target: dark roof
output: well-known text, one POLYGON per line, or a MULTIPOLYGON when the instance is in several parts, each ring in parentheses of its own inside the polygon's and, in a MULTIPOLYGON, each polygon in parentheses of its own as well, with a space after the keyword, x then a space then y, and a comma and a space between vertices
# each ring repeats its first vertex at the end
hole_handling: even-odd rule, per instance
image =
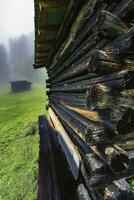
POLYGON ((33 84, 31 82, 24 80, 18 80, 14 81, 10 81, 11 85, 13 83, 26 83, 33 84))
POLYGON ((47 66, 49 62, 49 56, 51 52, 53 46, 61 25, 63 21, 68 5, 67 0, 44 0, 46 1, 40 0, 35 0, 35 59, 34 63, 35 62, 33 66, 36 68, 47 66))

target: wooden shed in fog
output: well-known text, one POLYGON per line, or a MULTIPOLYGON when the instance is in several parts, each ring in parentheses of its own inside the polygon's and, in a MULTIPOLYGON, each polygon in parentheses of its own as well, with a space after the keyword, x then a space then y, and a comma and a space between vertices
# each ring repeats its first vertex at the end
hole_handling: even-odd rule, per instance
POLYGON ((31 87, 32 83, 28 81, 22 80, 18 81, 14 81, 10 82, 11 86, 11 91, 15 93, 20 92, 22 92, 31 90, 31 87))

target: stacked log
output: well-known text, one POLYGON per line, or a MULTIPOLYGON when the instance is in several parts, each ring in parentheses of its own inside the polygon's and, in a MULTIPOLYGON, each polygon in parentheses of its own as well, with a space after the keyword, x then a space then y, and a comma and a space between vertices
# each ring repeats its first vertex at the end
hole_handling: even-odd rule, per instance
POLYGON ((49 78, 47 82, 49 105, 49 115, 56 133, 60 145, 65 155, 68 165, 77 185, 77 199, 112 200, 128 200, 134 199, 134 194, 127 180, 134 176, 134 101, 134 28, 133 24, 134 16, 134 0, 115 1, 103 0, 90 0, 84 2, 82 7, 77 9, 76 12, 79 11, 77 17, 71 16, 73 21, 72 26, 68 26, 71 24, 70 19, 66 17, 59 34, 57 38, 63 34, 67 38, 58 40, 55 48, 52 53, 53 62, 48 68, 48 72, 49 78), (65 22, 68 24, 64 31, 65 22), (67 30, 68 35, 64 33, 67 30))

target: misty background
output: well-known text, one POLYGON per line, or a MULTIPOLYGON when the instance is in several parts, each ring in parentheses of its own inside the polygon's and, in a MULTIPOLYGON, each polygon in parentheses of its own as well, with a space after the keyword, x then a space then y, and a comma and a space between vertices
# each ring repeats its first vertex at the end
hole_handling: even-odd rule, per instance
POLYGON ((5 0, 0 0, 0 87, 4 86, 4 85, 9 83, 10 81, 19 80, 26 80, 34 82, 44 81, 44 83, 47 76, 46 71, 45 69, 41 69, 35 70, 34 69, 32 65, 34 62, 34 1, 32 0, 11 0, 13 1, 5 0))

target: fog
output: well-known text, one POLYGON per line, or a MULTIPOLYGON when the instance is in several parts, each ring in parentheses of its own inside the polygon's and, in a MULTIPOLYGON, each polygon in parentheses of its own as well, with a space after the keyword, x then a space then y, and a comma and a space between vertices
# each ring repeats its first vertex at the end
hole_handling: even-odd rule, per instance
POLYGON ((46 70, 44 69, 34 70, 33 66, 32 65, 34 62, 34 35, 32 32, 31 34, 25 35, 24 34, 19 36, 19 37, 9 39, 9 43, 8 48, 3 44, 1 42, 0 47, 0 87, 14 80, 26 80, 34 82, 44 81, 45 83, 46 74, 46 70))
POLYGON ((32 0, 0 0, 0 44, 1 42, 7 45, 8 43, 9 38, 12 38, 17 37, 23 34, 27 34, 26 35, 34 31, 34 1, 32 0))
POLYGON ((46 73, 45 69, 34 70, 32 66, 34 62, 34 1, 32 0, 11 0, 13 1, 5 0, 0 0, 0 87, 4 85, 13 80, 28 80, 33 82, 38 81, 43 81, 45 82, 46 73))

